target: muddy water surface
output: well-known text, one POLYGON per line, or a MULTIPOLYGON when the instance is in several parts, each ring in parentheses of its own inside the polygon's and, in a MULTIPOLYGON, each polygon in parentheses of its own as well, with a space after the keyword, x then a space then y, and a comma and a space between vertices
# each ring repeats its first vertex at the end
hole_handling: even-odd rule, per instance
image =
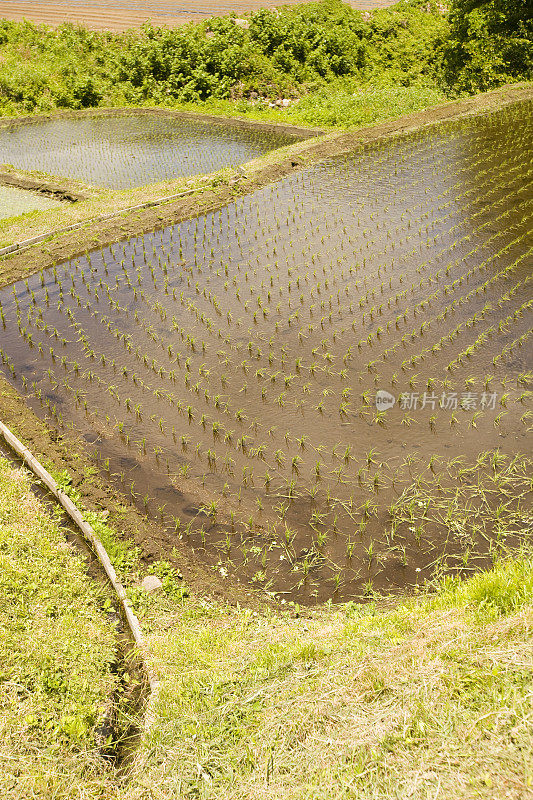
POLYGON ((180 537, 215 569, 285 598, 311 603, 330 597, 344 599, 412 585, 440 570, 465 571, 490 563, 495 544, 516 544, 528 531, 527 468, 517 456, 528 453, 532 226, 533 131, 530 103, 485 117, 430 129, 321 163, 243 198, 222 210, 94 252, 19 283, 0 295, 5 323, 1 336, 5 372, 37 411, 58 424, 74 426, 95 449, 104 468, 151 513, 166 522, 169 546, 180 537), (383 406, 374 404, 377 392, 385 392, 383 406))
POLYGON ((54 119, 21 125, 17 124, 0 128, 0 162, 25 170, 39 171, 114 189, 123 189, 188 176, 213 172, 226 167, 235 167, 278 147, 298 141, 298 137, 284 132, 228 126, 217 123, 184 118, 139 114, 124 116, 104 116, 54 119))
POLYGON ((12 187, 0 186, 0 218, 7 218, 23 214, 28 212, 44 210, 58 206, 60 201, 52 198, 41 196, 36 193, 12 187))

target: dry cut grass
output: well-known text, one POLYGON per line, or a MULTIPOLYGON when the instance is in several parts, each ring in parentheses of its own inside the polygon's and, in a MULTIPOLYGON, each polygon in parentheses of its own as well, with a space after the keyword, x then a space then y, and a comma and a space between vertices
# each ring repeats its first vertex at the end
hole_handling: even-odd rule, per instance
POLYGON ((391 611, 378 611, 374 605, 326 608, 310 616, 294 618, 226 608, 203 601, 185 601, 179 609, 162 599, 145 606, 145 627, 152 626, 151 649, 163 681, 157 726, 143 745, 126 796, 138 798, 249 798, 267 800, 306 798, 421 798, 527 798, 533 790, 532 727, 532 560, 527 558, 499 565, 464 582, 449 581, 437 595, 403 603, 391 611))

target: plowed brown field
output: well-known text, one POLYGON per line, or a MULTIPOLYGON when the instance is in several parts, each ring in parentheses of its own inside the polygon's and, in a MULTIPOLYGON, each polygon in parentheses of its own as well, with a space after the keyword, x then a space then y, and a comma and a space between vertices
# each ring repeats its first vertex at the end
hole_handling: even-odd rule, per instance
MULTIPOLYGON (((184 0, 180 3, 173 0, 96 0, 92 3, 75 0, 66 0, 19 2, 15 0, 0 0, 0 18, 15 20, 25 19, 54 26, 67 22, 78 23, 92 29, 118 31, 138 27, 148 20, 154 25, 163 25, 176 26, 193 20, 198 21, 214 15, 218 16, 232 12, 243 13, 265 7, 271 7, 298 2, 298 0, 287 0, 283 3, 270 0, 184 0)), ((351 6, 364 11, 392 5, 397 0, 349 0, 351 6)))

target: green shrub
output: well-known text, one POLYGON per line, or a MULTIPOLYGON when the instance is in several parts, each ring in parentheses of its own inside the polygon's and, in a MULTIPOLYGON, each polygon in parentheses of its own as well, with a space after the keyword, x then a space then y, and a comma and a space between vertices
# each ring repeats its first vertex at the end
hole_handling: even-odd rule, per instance
POLYGON ((171 106, 208 104, 208 110, 225 103, 235 103, 224 110, 230 111, 323 125, 359 125, 407 112, 440 101, 446 96, 489 89, 503 83, 533 77, 533 24, 527 0, 490 0, 453 0, 449 20, 445 6, 433 0, 401 0, 391 7, 363 14, 338 0, 324 0, 277 10, 262 9, 250 16, 248 29, 234 23, 234 14, 172 29, 148 26, 121 34, 91 31, 67 23, 54 30, 30 23, 0 22, 0 56, 3 65, 0 80, 0 114, 7 115, 59 108, 154 104, 171 106), (300 98, 300 106, 281 112, 269 109, 268 101, 281 97, 300 98), (266 102, 246 105, 252 97, 266 102))
POLYGON ((489 89, 511 81, 533 79, 533 16, 529 0, 491 0, 485 3, 478 0, 453 0, 450 15, 450 35, 445 47, 445 74, 448 85, 454 86, 460 91, 470 92, 489 89))
POLYGON ((265 8, 251 15, 249 29, 236 25, 231 15, 173 29, 144 26, 141 30, 117 34, 93 32, 68 24, 54 30, 29 23, 0 22, 0 56, 3 61, 3 76, 0 80, 0 113, 8 114, 59 107, 80 108, 100 105, 153 103, 170 105, 249 98, 254 93, 264 98, 305 96, 334 85, 341 77, 361 85, 370 80, 408 86, 421 79, 435 79, 434 47, 446 24, 435 4, 410 0, 365 17, 339 0, 326 0, 274 12, 265 8))

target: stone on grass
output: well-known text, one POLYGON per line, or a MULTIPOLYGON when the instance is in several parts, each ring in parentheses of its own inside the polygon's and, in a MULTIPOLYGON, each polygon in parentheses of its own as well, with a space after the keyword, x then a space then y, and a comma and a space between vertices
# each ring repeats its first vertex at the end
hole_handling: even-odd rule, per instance
POLYGON ((153 575, 147 575, 143 580, 141 585, 144 590, 149 593, 157 591, 162 589, 162 582, 157 576, 153 575))

